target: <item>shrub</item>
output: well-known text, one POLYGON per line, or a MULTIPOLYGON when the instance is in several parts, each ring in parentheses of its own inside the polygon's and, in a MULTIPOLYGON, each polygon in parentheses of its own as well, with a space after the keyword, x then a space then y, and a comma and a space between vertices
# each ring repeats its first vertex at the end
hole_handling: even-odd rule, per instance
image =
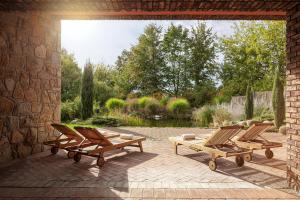
POLYGON ((247 86, 246 95, 245 109, 245 113, 246 119, 252 119, 253 117, 253 107, 254 109, 253 100, 253 94, 252 87, 249 85, 247 86))
POLYGON ((157 100, 153 98, 149 101, 146 101, 146 104, 144 110, 146 115, 151 116, 159 113, 160 109, 160 105, 158 101, 159 100, 157 100))
POLYGON ((167 107, 168 111, 169 111, 173 114, 174 114, 178 117, 179 115, 183 115, 187 113, 190 109, 190 105, 188 101, 186 99, 180 98, 182 99, 172 99, 168 102, 167 107))
POLYGON ((138 99, 136 98, 132 98, 134 99, 128 99, 126 103, 127 112, 134 113, 140 112, 139 111, 139 106, 138 99))
POLYGON ((263 121, 268 120, 272 120, 274 119, 274 115, 271 109, 266 107, 259 107, 255 109, 254 112, 254 119, 256 120, 263 121))
POLYGON ((142 109, 144 109, 147 103, 148 102, 152 100, 154 98, 150 97, 142 97, 138 99, 139 108, 142 109))
POLYGON ((119 121, 115 118, 111 117, 107 117, 95 116, 97 117, 93 117, 91 122, 93 125, 97 125, 106 126, 114 127, 119 125, 119 121))
POLYGON ((114 112, 112 117, 118 119, 118 121, 119 121, 121 125, 126 126, 145 126, 145 121, 141 118, 137 116, 134 116, 123 113, 116 111, 118 112, 114 112))
POLYGON ((170 97, 169 96, 165 96, 161 98, 160 103, 162 106, 166 106, 168 102, 170 99, 170 97))
POLYGON ((110 111, 122 110, 125 106, 126 104, 124 100, 116 98, 110 98, 107 102, 106 100, 105 107, 110 111))
POLYGON ((274 114, 274 119, 276 128, 278 128, 283 124, 285 117, 285 111, 284 92, 284 87, 282 78, 281 78, 279 69, 277 67, 275 74, 274 82, 273 86, 272 97, 272 103, 274 114))
POLYGON ((138 93, 134 93, 132 92, 126 95, 128 96, 125 98, 130 99, 136 99, 140 96, 139 95, 138 93))
POLYGON ((194 111, 192 116, 193 120, 195 120, 197 124, 198 125, 202 127, 208 127, 211 122, 212 124, 213 120, 214 109, 210 106, 208 106, 206 105, 201 108, 194 111))
POLYGON ((222 108, 219 108, 215 110, 213 117, 213 121, 215 126, 222 126, 224 121, 231 121, 232 118, 230 113, 226 110, 222 108))
POLYGON ((77 97, 73 100, 75 101, 70 101, 62 102, 61 107, 61 120, 64 121, 72 120, 76 118, 80 118, 80 112, 81 104, 80 99, 81 98, 77 97))

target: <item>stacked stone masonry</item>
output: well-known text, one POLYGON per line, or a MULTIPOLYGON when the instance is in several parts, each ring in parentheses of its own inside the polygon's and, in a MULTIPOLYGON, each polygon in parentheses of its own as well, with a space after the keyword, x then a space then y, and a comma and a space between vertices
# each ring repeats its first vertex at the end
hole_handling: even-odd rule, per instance
POLYGON ((296 6, 296 7, 288 12, 287 21, 287 68, 286 73, 287 77, 286 96, 286 118, 288 130, 288 139, 287 144, 288 149, 287 162, 287 176, 290 186, 294 188, 299 191, 300 187, 300 6, 296 6))
POLYGON ((54 135, 53 129, 50 127, 51 122, 60 121, 60 91, 61 85, 60 76, 60 20, 54 18, 49 16, 35 13, 25 12, 0 12, 0 163, 12 159, 25 157, 34 153, 43 151, 44 149, 42 142, 54 135))

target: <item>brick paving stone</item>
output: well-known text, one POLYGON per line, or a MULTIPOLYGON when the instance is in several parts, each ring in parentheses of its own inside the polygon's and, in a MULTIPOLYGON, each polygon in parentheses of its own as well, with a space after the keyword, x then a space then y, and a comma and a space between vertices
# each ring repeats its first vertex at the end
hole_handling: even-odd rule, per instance
MULTIPOLYGON (((179 147, 179 155, 175 155, 168 139, 169 136, 175 136, 184 133, 194 133, 201 137, 206 137, 211 130, 195 128, 135 128, 123 127, 121 128, 109 128, 115 131, 147 136, 147 140, 144 143, 144 153, 140 153, 133 148, 127 148, 129 153, 118 151, 105 155, 107 162, 100 170, 96 165, 93 157, 83 157, 80 163, 74 163, 72 159, 67 159, 65 152, 61 151, 53 156, 46 152, 34 155, 25 159, 15 161, 0 168, 0 199, 9 198, 40 198, 47 199, 55 198, 59 199, 68 197, 73 198, 81 197, 85 199, 89 198, 94 199, 98 198, 119 199, 152 199, 156 198, 179 199, 197 198, 218 199, 226 198, 245 199, 263 198, 280 199, 297 199, 298 195, 289 190, 286 183, 286 144, 281 148, 274 149, 274 159, 269 160, 264 157, 264 151, 255 151, 253 162, 245 163, 245 167, 237 168, 234 162, 234 158, 217 160, 219 169, 215 172, 210 171, 208 167, 209 156, 203 152, 198 153, 183 147, 179 147)), ((275 133, 268 133, 265 137, 281 142, 285 142, 286 137, 275 133)))

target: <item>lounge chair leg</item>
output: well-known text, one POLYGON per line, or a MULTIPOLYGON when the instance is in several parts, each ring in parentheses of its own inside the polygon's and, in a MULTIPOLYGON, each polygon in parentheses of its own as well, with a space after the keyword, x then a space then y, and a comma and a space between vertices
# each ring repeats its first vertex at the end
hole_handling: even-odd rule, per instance
POLYGON ((101 153, 100 152, 97 160, 97 164, 100 168, 101 167, 103 166, 105 162, 104 157, 102 152, 101 153))
POLYGON ((175 142, 174 144, 174 148, 176 156, 178 153, 178 146, 175 142))
POLYGON ((143 148, 141 140, 139 143, 138 141, 139 149, 140 147, 140 152, 143 152, 143 148))

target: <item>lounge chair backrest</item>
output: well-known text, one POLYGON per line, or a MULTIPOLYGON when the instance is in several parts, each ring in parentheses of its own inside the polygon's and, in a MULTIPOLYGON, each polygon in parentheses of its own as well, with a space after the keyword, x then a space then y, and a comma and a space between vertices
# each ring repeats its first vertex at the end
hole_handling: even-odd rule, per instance
POLYGON ((88 140, 92 143, 103 146, 109 146, 114 145, 111 142, 96 129, 95 128, 81 127, 75 127, 75 130, 79 132, 81 134, 88 140))
POLYGON ((238 138, 239 141, 247 141, 255 139, 261 134, 265 132, 265 131, 273 126, 273 123, 255 123, 246 130, 245 133, 238 138))
POLYGON ((225 144, 231 139, 239 133, 239 132, 243 127, 244 126, 234 125, 232 126, 221 127, 214 132, 206 141, 204 144, 205 146, 216 145, 225 144))
POLYGON ((52 123, 51 126, 55 128, 58 131, 68 138, 78 140, 80 141, 83 140, 83 137, 82 137, 73 130, 67 126, 62 124, 56 123, 52 123))

